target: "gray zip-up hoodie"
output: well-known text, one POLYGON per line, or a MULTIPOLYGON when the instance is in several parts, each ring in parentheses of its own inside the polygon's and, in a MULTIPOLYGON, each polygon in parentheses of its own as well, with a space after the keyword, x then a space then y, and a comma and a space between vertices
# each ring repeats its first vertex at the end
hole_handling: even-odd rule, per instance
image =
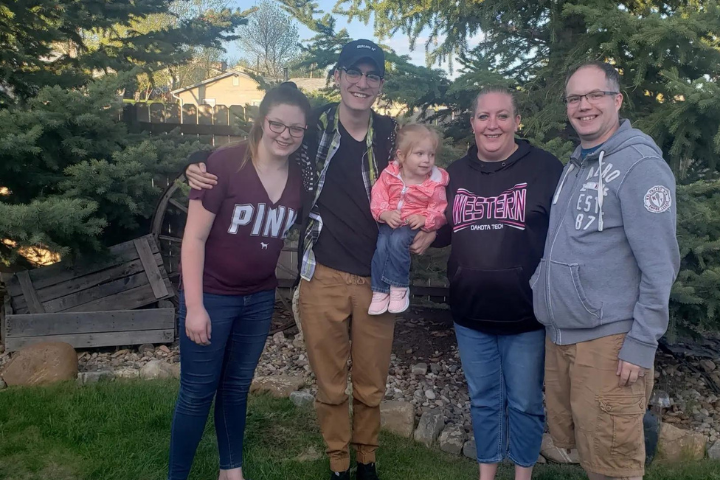
POLYGON ((669 319, 669 297, 680 263, 676 232, 675 179, 660 150, 649 136, 631 127, 629 120, 622 120, 618 131, 597 150, 582 160, 579 146, 565 167, 554 196, 543 259, 530 281, 533 292, 534 311, 538 320, 545 325, 550 338, 555 344, 568 345, 621 333, 628 333, 618 358, 645 368, 652 368, 659 338, 666 332, 669 319))

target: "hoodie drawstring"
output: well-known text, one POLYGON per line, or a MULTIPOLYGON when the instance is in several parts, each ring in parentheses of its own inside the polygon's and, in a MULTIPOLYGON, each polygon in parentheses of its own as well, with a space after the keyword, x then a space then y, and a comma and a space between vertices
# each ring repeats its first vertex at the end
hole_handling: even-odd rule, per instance
POLYGON ((604 197, 603 174, 603 163, 602 163, 605 151, 601 151, 599 155, 599 160, 598 187, 598 193, 597 200, 599 208, 598 231, 601 232, 603 231, 603 205, 604 197))
POLYGON ((555 194, 552 204, 556 204, 565 182, 569 174, 574 168, 575 167, 574 163, 570 163, 570 165, 566 171, 555 194))

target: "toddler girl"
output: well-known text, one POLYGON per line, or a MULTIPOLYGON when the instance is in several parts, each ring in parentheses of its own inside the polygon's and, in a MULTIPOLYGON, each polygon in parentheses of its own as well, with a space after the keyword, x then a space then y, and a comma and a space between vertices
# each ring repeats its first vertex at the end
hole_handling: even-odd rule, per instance
POLYGON ((439 146, 439 136, 434 130, 422 124, 411 124, 402 128, 398 134, 396 158, 382 173, 372 189, 371 202, 371 211, 375 219, 380 222, 377 246, 372 262, 372 302, 369 308, 369 315, 379 315, 386 312, 397 313, 405 311, 409 305, 409 273, 411 261, 409 249, 419 229, 430 231, 438 230, 445 222, 445 211, 447 204, 445 188, 449 179, 447 171, 434 166, 436 152, 439 146))

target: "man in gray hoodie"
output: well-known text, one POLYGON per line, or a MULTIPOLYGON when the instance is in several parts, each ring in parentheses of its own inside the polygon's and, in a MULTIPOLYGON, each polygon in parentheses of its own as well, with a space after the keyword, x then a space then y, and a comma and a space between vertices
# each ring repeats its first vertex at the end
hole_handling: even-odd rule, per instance
POLYGON ((565 97, 568 117, 581 141, 565 168, 554 197, 543 259, 531 281, 536 318, 546 326, 546 396, 549 429, 556 446, 569 449, 577 447, 582 465, 592 480, 620 478, 639 479, 644 475, 645 454, 642 421, 653 385, 653 365, 658 340, 666 331, 669 319, 668 309, 670 290, 679 269, 679 252, 676 236, 675 180, 658 147, 650 137, 618 117, 623 99, 620 89, 618 72, 610 65, 598 62, 582 65, 567 78, 565 97))

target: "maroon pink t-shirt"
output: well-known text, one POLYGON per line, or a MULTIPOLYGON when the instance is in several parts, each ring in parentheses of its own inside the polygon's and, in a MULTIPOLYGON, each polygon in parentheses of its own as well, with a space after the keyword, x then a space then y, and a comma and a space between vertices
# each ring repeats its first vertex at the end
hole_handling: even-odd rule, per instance
POLYGON ((191 190, 189 198, 201 200, 205 209, 217 215, 206 242, 203 278, 203 289, 204 293, 227 295, 247 295, 261 291, 276 288, 277 284, 275 269, 288 231, 295 221, 301 204, 301 176, 299 168, 291 159, 287 183, 281 197, 277 203, 272 203, 252 163, 248 162, 239 170, 245 150, 245 144, 218 150, 207 159, 207 171, 218 177, 218 184, 209 190, 191 190))

